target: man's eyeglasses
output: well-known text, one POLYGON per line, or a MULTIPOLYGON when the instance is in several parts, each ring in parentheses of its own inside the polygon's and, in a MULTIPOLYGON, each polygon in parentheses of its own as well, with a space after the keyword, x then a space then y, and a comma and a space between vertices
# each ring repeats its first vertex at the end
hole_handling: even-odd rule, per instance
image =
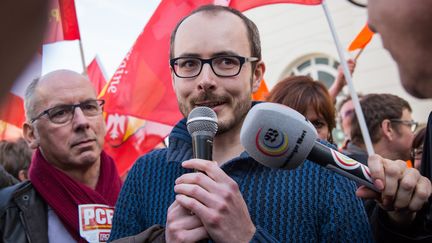
POLYGON ((394 119, 388 119, 391 121, 389 122, 400 123, 404 125, 410 126, 411 131, 414 132, 416 129, 418 125, 418 122, 411 120, 394 119))
POLYGON ((201 72, 204 64, 208 63, 215 74, 220 77, 231 77, 235 76, 239 74, 244 63, 257 61, 260 60, 256 57, 246 57, 231 55, 232 56, 227 55, 225 56, 219 56, 207 59, 204 59, 196 57, 182 57, 174 58, 170 60, 170 64, 176 76, 180 78, 190 78, 197 77, 201 72))
POLYGON ((72 120, 74 116, 75 112, 75 108, 79 107, 82 111, 85 116, 90 117, 95 116, 101 114, 103 110, 103 106, 105 102, 104 100, 89 100, 78 104, 62 105, 56 106, 52 108, 46 110, 41 113, 35 117, 31 119, 31 123, 35 122, 38 119, 45 115, 47 115, 50 121, 56 124, 64 124, 72 120))

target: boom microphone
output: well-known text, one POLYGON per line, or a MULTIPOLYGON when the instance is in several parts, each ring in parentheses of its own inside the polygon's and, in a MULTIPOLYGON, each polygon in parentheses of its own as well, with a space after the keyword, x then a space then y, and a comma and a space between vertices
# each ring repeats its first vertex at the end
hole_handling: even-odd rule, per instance
POLYGON ((302 114, 284 105, 272 103, 261 103, 252 107, 246 117, 241 130, 240 137, 241 143, 250 156, 263 165, 274 168, 285 169, 293 169, 302 164, 305 159, 309 160, 345 176, 375 191, 380 192, 373 184, 368 167, 318 142, 316 129, 302 114))
POLYGON ((192 110, 188 116, 187 125, 187 129, 192 138, 193 154, 193 158, 196 158, 208 160, 212 160, 213 139, 217 131, 218 127, 217 122, 218 122, 216 113, 211 109, 207 107, 197 107, 192 110))

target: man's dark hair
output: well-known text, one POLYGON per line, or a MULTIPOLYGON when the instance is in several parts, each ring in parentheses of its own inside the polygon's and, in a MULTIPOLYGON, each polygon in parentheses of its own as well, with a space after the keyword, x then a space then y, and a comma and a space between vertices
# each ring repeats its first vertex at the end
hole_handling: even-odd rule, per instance
MULTIPOLYGON (((403 110, 406 109, 411 112, 412 110, 408 102, 405 100, 395 95, 389 94, 368 94, 362 98, 360 102, 368 130, 373 144, 377 143, 380 139, 382 135, 381 134, 380 129, 382 121, 386 119, 400 119, 403 114, 403 110)), ((352 143, 356 144, 364 144, 364 142, 359 124, 355 113, 352 121, 351 134, 352 143)))
POLYGON ((27 171, 29 167, 31 159, 32 154, 32 150, 24 139, 21 138, 15 141, 10 141, 4 140, 0 141, 0 162, 3 166, 5 170, 13 176, 18 179, 18 175, 21 170, 27 171))
MULTIPOLYGON (((170 59, 174 58, 174 43, 176 35, 177 30, 184 20, 193 15, 200 12, 205 12, 211 14, 216 14, 220 12, 229 12, 241 18, 246 27, 251 51, 251 56, 256 57, 261 61, 261 46, 259 32, 257 26, 248 18, 242 13, 238 10, 223 6, 217 5, 205 5, 200 7, 195 10, 178 22, 171 34, 170 43, 170 59)), ((253 62, 253 70, 255 67, 256 62, 253 62)))

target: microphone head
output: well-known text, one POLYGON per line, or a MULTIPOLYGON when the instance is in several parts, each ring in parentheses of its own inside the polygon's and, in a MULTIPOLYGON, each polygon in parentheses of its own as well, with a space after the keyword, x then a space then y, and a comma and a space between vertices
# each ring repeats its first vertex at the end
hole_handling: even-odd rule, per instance
POLYGON ((218 127, 218 121, 216 113, 212 109, 207 107, 202 106, 195 108, 189 113, 187 123, 187 130, 191 136, 201 135, 205 135, 209 136, 214 137, 217 131, 218 127))
POLYGON ((274 168, 287 169, 293 169, 302 164, 312 149, 317 138, 317 132, 313 125, 300 113, 284 105, 273 103, 261 103, 254 106, 248 113, 241 129, 240 137, 241 143, 250 156, 263 165, 274 168))

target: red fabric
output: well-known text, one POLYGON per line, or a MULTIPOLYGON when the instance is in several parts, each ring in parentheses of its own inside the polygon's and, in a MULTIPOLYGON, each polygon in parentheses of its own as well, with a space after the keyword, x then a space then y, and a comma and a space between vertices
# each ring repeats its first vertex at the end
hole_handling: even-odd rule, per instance
POLYGON ((352 42, 349 47, 348 50, 351 51, 358 49, 362 49, 368 45, 368 44, 371 40, 374 34, 370 29, 368 26, 368 24, 366 24, 358 34, 352 42))
POLYGON ((43 43, 43 44, 47 44, 52 43, 59 41, 64 41, 63 30, 61 23, 61 17, 58 0, 51 0, 50 2, 48 21, 48 25, 43 43))
POLYGON ((115 159, 117 168, 120 175, 123 176, 130 168, 138 157, 152 150, 156 145, 160 144, 173 128, 167 125, 146 121, 131 117, 114 114, 107 114, 106 116, 107 132, 105 138, 104 150, 115 159))
POLYGON ((100 66, 98 57, 95 57, 89 65, 88 64, 87 70, 87 74, 89 78, 96 90, 98 94, 99 94, 105 85, 106 83, 106 79, 104 74, 100 66))
POLYGON ((322 0, 232 0, 229 2, 229 6, 236 9, 240 11, 245 11, 249 9, 261 6, 270 4, 285 3, 301 4, 308 5, 317 5, 322 3, 322 0))
POLYGON ((10 92, 9 92, 5 94, 5 97, 3 97, 3 101, 1 105, 0 114, 0 120, 4 120, 3 121, 14 125, 17 127, 21 127, 25 120, 24 103, 22 98, 10 92))
POLYGON ((105 109, 108 113, 115 113, 133 116, 147 120, 169 125, 174 125, 182 116, 178 109, 176 97, 172 86, 168 62, 169 58, 169 40, 171 32, 178 21, 183 17, 199 6, 212 3, 212 0, 191 0, 185 1, 169 0, 161 2, 146 26, 125 58, 111 80, 104 94, 104 99, 106 100, 105 109))
POLYGON ((80 35, 79 30, 76 14, 74 2, 73 0, 51 0, 48 19, 48 26, 43 43, 46 44, 52 43, 65 40, 73 40, 80 39, 80 35))
POLYGON ((266 100, 269 93, 269 91, 266 84, 264 79, 262 79, 260 85, 258 89, 255 93, 252 94, 252 99, 256 101, 264 101, 266 100))
POLYGON ((80 39, 80 36, 78 23, 76 15, 76 11, 75 7, 74 0, 59 0, 59 4, 61 16, 62 26, 63 28, 64 40, 75 40, 80 39))
POLYGON ((54 210, 74 239, 85 242, 79 235, 79 226, 78 205, 83 204, 105 204, 110 206, 114 206, 121 188, 121 182, 113 161, 105 152, 101 152, 101 163, 99 179, 95 190, 73 179, 47 162, 38 148, 33 156, 29 173, 30 180, 37 191, 42 197, 54 210))

